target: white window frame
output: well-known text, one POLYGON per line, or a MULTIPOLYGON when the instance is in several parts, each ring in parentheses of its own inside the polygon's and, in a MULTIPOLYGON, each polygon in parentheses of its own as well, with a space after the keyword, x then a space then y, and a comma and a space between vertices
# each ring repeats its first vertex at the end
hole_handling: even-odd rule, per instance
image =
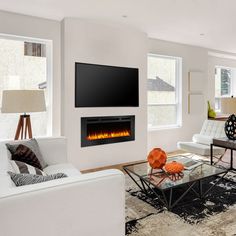
MULTIPOLYGON (((236 68, 234 67, 230 67, 218 65, 216 65, 215 68, 215 72, 217 68, 222 69, 232 70, 231 71, 230 86, 230 94, 226 95, 222 95, 218 97, 215 96, 215 100, 214 98, 215 104, 215 111, 219 113, 221 112, 220 101, 221 98, 227 97, 236 96, 236 94, 234 93, 236 85, 236 68), (218 104, 218 108, 216 107, 216 103, 218 104), (218 98, 218 102, 216 101, 218 98)), ((216 75, 216 71, 215 73, 215 77, 216 75)), ((214 83, 216 83, 215 81, 214 79, 214 83)))
POLYGON ((150 53, 148 53, 148 57, 155 57, 167 59, 175 59, 176 66, 175 83, 175 90, 176 88, 175 95, 175 103, 171 104, 159 104, 153 103, 155 104, 149 104, 147 100, 147 106, 176 106, 176 124, 170 125, 162 125, 158 126, 148 127, 148 131, 153 131, 165 129, 171 129, 180 128, 182 125, 182 58, 180 57, 165 55, 150 53))
POLYGON ((53 45, 52 40, 42 39, 29 37, 13 35, 5 34, 1 34, 0 32, 0 38, 5 39, 22 41, 24 42, 25 41, 34 43, 38 43, 45 44, 46 46, 46 61, 47 79, 46 77, 48 96, 48 101, 46 101, 46 108, 48 112, 47 134, 47 136, 52 136, 53 130, 52 115, 52 108, 53 88, 53 57, 52 59, 53 51, 53 45))

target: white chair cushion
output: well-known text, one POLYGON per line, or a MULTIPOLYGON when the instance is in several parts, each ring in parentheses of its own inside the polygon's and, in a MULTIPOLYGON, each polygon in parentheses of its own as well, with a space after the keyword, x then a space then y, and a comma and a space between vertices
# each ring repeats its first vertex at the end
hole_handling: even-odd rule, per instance
MULTIPOLYGON (((210 146, 208 145, 192 142, 178 142, 177 145, 179 149, 184 150, 188 152, 193 153, 200 155, 206 156, 210 156, 210 146)), ((222 155, 224 153, 225 149, 213 146, 213 155, 222 155)))
POLYGON ((193 134, 192 140, 193 142, 202 144, 209 145, 212 143, 213 138, 209 136, 199 134, 195 134, 194 136, 193 134))
POLYGON ((49 174, 63 173, 67 175, 68 176, 76 176, 81 175, 80 171, 73 166, 72 164, 68 163, 61 163, 63 164, 59 164, 51 165, 47 167, 43 170, 45 173, 51 175, 49 174))

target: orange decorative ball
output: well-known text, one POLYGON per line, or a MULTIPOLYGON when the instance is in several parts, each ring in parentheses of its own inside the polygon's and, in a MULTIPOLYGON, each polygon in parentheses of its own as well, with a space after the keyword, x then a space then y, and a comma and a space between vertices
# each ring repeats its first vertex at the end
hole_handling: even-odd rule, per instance
POLYGON ((163 168, 163 167, 165 164, 167 159, 167 155, 166 154, 162 149, 158 148, 154 148, 149 154, 147 158, 150 166, 154 169, 159 169, 163 168))
POLYGON ((165 167, 166 172, 170 174, 176 174, 181 173, 184 169, 184 165, 181 163, 174 161, 171 162, 166 164, 165 167))

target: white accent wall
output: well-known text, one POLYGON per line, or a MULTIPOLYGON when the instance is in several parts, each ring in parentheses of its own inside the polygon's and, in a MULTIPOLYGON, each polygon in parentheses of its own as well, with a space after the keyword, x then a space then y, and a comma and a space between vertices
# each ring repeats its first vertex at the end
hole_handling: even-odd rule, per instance
MULTIPOLYGON (((68 139, 69 160, 81 170, 122 163, 145 159, 147 151, 147 127, 146 96, 147 68, 147 52, 148 39, 146 34, 124 26, 113 26, 86 20, 69 18, 62 21, 62 53, 63 57, 62 74, 62 101, 64 101, 62 112, 62 132, 68 139), (139 107, 96 108, 75 108, 74 103, 75 73, 75 62, 80 62, 109 65, 139 68, 139 107), (81 148, 81 141, 80 137, 81 133, 80 121, 81 117, 98 116, 118 116, 121 115, 135 115, 135 141, 126 142, 86 147, 81 148)), ((96 96, 96 94, 91 94, 91 96, 96 96)))

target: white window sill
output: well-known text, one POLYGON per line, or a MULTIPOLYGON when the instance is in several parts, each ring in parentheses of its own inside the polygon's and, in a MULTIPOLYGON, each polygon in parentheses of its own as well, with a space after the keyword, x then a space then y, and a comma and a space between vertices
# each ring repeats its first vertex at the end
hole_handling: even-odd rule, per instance
POLYGON ((166 126, 152 127, 148 128, 148 132, 154 132, 152 131, 156 132, 155 131, 165 130, 178 129, 182 127, 182 125, 170 125, 166 126))

